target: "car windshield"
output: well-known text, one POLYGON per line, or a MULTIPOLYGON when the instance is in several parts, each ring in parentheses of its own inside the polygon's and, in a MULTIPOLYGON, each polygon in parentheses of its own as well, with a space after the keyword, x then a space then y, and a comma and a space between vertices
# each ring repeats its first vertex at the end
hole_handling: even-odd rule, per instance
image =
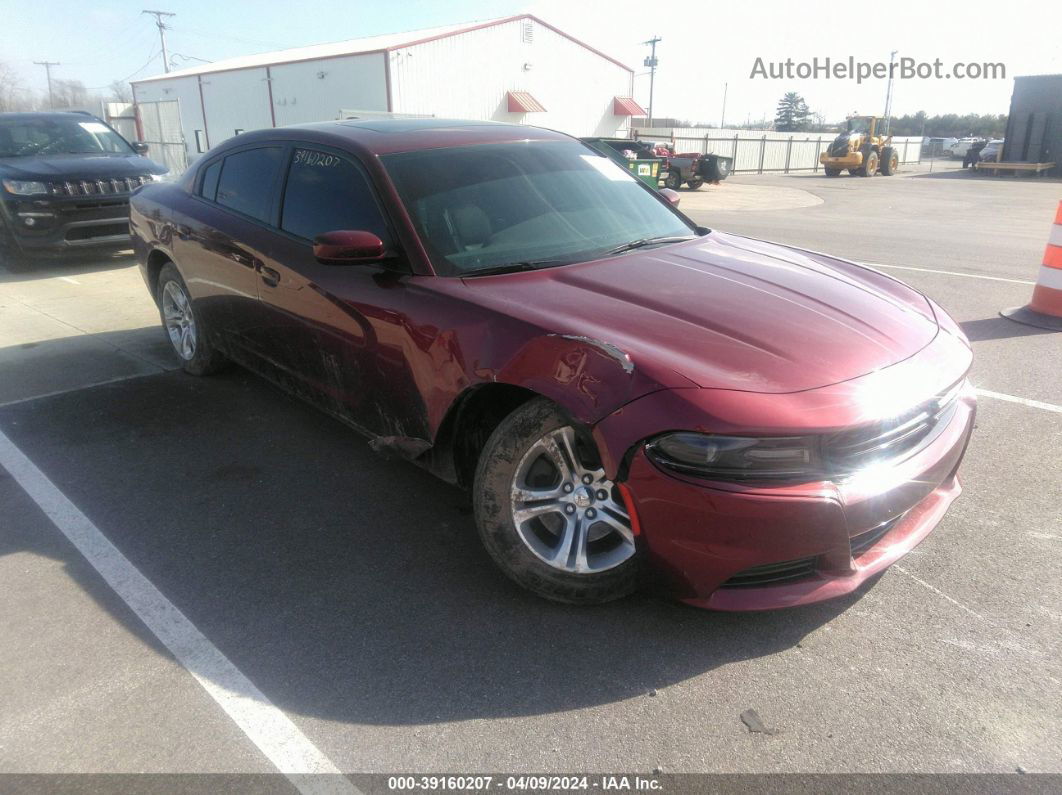
POLYGON ((578 142, 526 141, 418 151, 383 156, 385 165, 439 273, 462 276, 507 265, 558 265, 598 258, 635 240, 643 244, 695 236, 696 229, 615 162, 578 142))
POLYGON ((18 157, 48 154, 132 154, 133 150, 124 139, 100 121, 88 116, 66 118, 30 118, 0 119, 0 157, 18 157))

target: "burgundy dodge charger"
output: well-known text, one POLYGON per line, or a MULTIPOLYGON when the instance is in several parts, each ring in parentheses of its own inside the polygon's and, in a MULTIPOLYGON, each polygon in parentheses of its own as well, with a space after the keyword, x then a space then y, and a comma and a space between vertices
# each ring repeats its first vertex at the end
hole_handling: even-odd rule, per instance
POLYGON ((177 183, 145 185, 131 200, 131 226, 138 259, 172 345, 186 372, 203 376, 235 361, 320 407, 369 438, 374 450, 411 460, 472 491, 478 533, 494 561, 515 582, 546 598, 577 603, 610 601, 651 580, 687 603, 726 611, 796 606, 848 593, 908 552, 932 530, 961 489, 956 474, 973 426, 975 400, 968 382, 971 348, 957 325, 930 299, 890 277, 841 259, 701 228, 607 157, 561 133, 505 124, 418 119, 334 122, 243 134, 208 152, 177 183))

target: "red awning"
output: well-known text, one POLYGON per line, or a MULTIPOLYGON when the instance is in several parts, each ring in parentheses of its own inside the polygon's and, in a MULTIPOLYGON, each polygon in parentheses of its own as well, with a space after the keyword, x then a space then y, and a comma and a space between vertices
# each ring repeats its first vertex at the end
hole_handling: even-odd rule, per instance
POLYGON ((633 98, 628 97, 614 96, 613 115, 626 116, 646 117, 648 115, 646 111, 637 104, 633 98))
POLYGON ((511 91, 507 93, 508 111, 512 113, 545 112, 546 110, 529 92, 519 91, 511 91))

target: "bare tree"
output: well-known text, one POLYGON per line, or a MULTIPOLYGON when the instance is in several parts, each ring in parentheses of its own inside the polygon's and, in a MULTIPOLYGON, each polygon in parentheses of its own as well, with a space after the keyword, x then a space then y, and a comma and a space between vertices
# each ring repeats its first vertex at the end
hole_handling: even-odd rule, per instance
POLYGON ((32 93, 23 87, 20 77, 14 69, 5 63, 0 62, 0 112, 27 110, 33 109, 36 104, 32 93))
POLYGON ((114 102, 128 103, 132 101, 132 93, 129 84, 123 81, 116 80, 111 83, 109 87, 112 94, 112 98, 114 102))
POLYGON ((53 83, 53 90, 54 104, 56 108, 77 108, 87 105, 90 100, 88 91, 81 81, 70 79, 55 79, 53 83))

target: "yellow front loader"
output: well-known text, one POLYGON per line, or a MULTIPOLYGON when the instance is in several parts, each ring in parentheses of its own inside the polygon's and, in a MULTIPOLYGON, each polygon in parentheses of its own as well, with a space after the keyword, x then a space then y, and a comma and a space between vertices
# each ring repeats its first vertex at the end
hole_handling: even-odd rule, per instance
POLYGON ((847 170, 853 175, 868 177, 880 173, 888 177, 896 173, 899 163, 898 153, 891 145, 892 137, 877 135, 882 121, 879 117, 854 115, 848 118, 844 129, 820 156, 819 160, 827 177, 835 177, 847 170))

